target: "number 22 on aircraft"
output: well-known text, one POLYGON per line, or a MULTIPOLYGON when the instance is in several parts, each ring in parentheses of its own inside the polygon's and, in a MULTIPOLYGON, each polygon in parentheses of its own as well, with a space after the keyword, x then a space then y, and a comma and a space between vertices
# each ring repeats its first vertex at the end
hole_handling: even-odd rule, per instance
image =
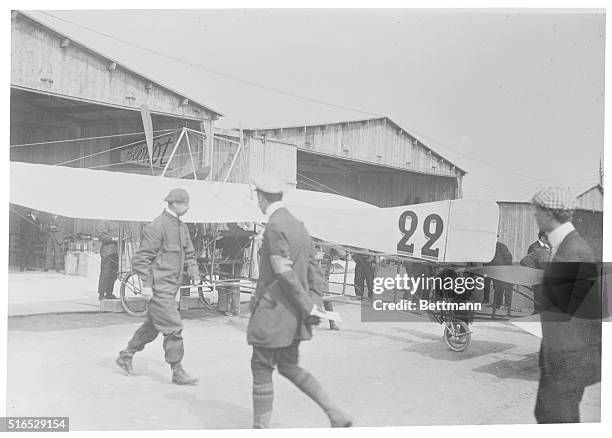
POLYGON ((397 244, 397 251, 401 254, 433 260, 438 260, 440 253, 439 247, 434 246, 438 241, 442 235, 444 230, 444 224, 441 216, 435 213, 428 214, 423 221, 421 227, 419 227, 419 217, 414 211, 410 210, 403 212, 400 216, 398 224, 402 237, 397 244), (415 252, 415 247, 420 248, 419 252, 415 252))

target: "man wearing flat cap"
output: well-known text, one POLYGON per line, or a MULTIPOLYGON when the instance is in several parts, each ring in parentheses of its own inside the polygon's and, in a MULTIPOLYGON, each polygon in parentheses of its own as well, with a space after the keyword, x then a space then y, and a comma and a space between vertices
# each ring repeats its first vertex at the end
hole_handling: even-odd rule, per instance
POLYGON ((559 187, 547 187, 537 192, 532 199, 539 228, 546 233, 551 249, 551 260, 545 265, 541 297, 541 312, 542 340, 539 358, 540 376, 535 412, 538 423, 569 423, 580 422, 579 408, 585 387, 601 381, 601 300, 598 278, 598 271, 591 248, 575 229, 571 221, 574 210, 574 199, 569 190, 559 187))
POLYGON ((181 364, 184 352, 182 333, 183 324, 177 308, 175 297, 182 282, 184 264, 188 267, 187 271, 194 283, 199 284, 200 278, 194 250, 187 226, 180 218, 186 213, 189 207, 189 195, 184 189, 173 189, 165 199, 167 205, 162 214, 144 229, 140 246, 132 260, 133 271, 137 274, 142 283, 142 294, 149 299, 147 319, 135 333, 125 349, 121 351, 116 363, 129 374, 132 372, 132 356, 156 338, 160 331, 164 337, 165 360, 171 365, 173 383, 182 385, 195 384, 198 379, 189 376, 184 370, 181 364))
POLYGON ((310 236, 303 223, 296 219, 281 202, 286 185, 272 174, 258 174, 251 177, 256 187, 259 206, 267 218, 262 244, 257 287, 250 306, 251 314, 247 330, 247 340, 253 349, 251 363, 253 378, 253 390, 254 428, 267 428, 271 419, 274 395, 273 390, 272 374, 275 368, 320 406, 328 416, 332 427, 349 427, 353 421, 332 402, 320 384, 309 372, 298 366, 299 348, 300 342, 312 338, 311 325, 321 321, 312 315, 317 307, 323 308, 319 288, 321 276, 314 254, 314 247, 310 236))

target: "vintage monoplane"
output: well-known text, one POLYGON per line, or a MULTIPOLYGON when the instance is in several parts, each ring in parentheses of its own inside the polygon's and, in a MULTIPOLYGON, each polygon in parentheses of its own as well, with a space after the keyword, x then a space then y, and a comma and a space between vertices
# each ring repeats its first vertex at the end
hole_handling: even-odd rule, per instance
MULTIPOLYGON (((294 215, 302 220, 313 237, 321 244, 342 247, 349 253, 362 253, 384 257, 389 260, 422 262, 451 268, 459 275, 484 275, 524 286, 531 286, 539 282, 541 275, 536 270, 513 266, 502 269, 479 268, 470 273, 466 262, 487 263, 494 257, 498 229, 499 211, 496 202, 467 199, 449 200, 388 208, 381 208, 335 194, 293 189, 285 197, 284 202, 294 215)), ((10 186, 10 203, 73 218, 120 221, 124 223, 151 221, 163 208, 162 198, 171 188, 182 187, 190 193, 192 201, 190 210, 184 218, 185 222, 208 224, 243 223, 252 225, 243 234, 252 238, 265 222, 249 184, 181 179, 49 165, 11 162, 10 186), (32 183, 32 175, 46 184, 32 183)), ((219 275, 219 264, 229 264, 236 260, 220 260, 215 250, 216 232, 202 246, 200 261, 202 265, 203 284, 198 286, 185 285, 182 293, 197 292, 206 307, 214 306, 219 286, 239 286, 244 293, 254 288, 253 260, 240 260, 251 268, 246 275, 230 276, 219 275)), ((139 239, 126 234, 129 227, 122 227, 121 264, 120 275, 122 304, 127 313, 142 316, 147 310, 139 296, 140 282, 129 267, 129 260, 139 239)), ((458 317, 453 311, 429 312, 435 320, 444 326, 444 338, 451 349, 461 351, 467 347, 471 332, 468 324, 473 320, 458 317)), ((251 259, 254 254, 252 245, 249 251, 251 259)))

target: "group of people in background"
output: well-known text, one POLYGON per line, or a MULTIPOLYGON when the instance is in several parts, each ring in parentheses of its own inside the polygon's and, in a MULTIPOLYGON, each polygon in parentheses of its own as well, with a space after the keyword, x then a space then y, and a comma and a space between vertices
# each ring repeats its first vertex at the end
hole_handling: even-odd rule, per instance
POLYGON ((44 246, 45 262, 43 270, 47 271, 54 268, 58 273, 63 273, 65 229, 65 218, 61 216, 47 213, 41 213, 35 210, 27 210, 21 219, 20 230, 20 242, 21 248, 20 257, 20 271, 33 271, 37 269, 37 249, 42 242, 44 246))

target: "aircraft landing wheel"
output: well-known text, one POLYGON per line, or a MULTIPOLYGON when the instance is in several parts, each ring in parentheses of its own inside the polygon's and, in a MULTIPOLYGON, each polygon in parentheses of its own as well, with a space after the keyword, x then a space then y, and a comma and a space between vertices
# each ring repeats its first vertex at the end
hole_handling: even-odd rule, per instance
POLYGON ((466 322, 459 320, 455 320, 450 323, 445 323, 444 332, 444 339, 446 344, 452 351, 461 352, 467 348, 471 339, 471 333, 468 325, 466 322))

